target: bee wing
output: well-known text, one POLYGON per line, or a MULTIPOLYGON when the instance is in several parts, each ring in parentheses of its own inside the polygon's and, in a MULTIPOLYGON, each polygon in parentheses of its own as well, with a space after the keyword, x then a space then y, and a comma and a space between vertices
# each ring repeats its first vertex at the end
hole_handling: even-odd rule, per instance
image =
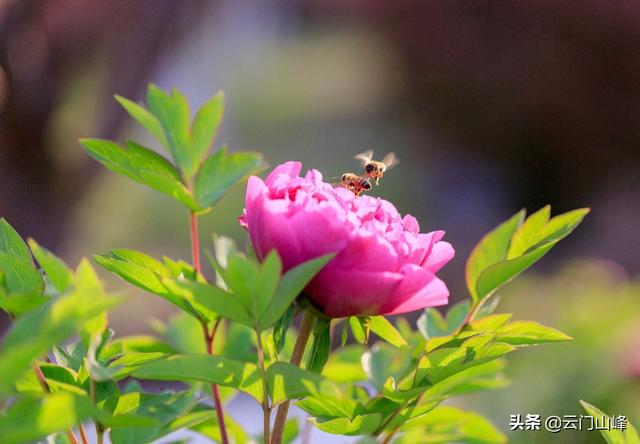
POLYGON ((382 163, 388 168, 390 168, 395 165, 399 162, 397 158, 393 152, 390 152, 382 159, 382 163))
POLYGON ((373 150, 368 150, 355 156, 353 157, 356 159, 360 160, 363 165, 364 165, 370 161, 373 157, 373 150))

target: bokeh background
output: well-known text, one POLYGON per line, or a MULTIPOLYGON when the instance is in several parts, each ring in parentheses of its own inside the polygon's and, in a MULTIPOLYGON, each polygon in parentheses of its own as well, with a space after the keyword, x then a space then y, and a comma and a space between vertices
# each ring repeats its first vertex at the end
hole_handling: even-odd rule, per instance
MULTIPOLYGON (((522 352, 512 360, 508 371, 515 384, 495 394, 475 396, 465 400, 507 430, 509 413, 580 414, 578 399, 585 399, 612 414, 625 414, 640 422, 640 107, 640 3, 636 0, 473 0, 323 0, 0 0, 0 212, 25 236, 32 236, 73 264, 83 256, 122 246, 177 258, 189 258, 186 213, 170 199, 102 170, 78 146, 79 137, 134 138, 153 144, 113 101, 113 93, 141 100, 147 82, 182 89, 195 106, 221 88, 227 93, 224 126, 218 140, 237 148, 262 150, 271 165, 294 158, 332 178, 358 166, 352 155, 371 148, 381 155, 394 150, 401 161, 373 193, 392 200, 402 212, 414 213, 425 230, 444 228, 458 255, 443 271, 455 301, 466 297, 462 278, 465 258, 482 234, 524 206, 532 211, 549 202, 555 213, 583 206, 594 209, 582 226, 521 280, 506 289, 501 309, 560 328, 576 338, 574 342, 522 352)), ((111 319, 119 332, 149 332, 149 318, 167 319, 174 313, 170 306, 108 277, 110 288, 127 290, 132 296, 111 319)), ((242 211, 243 188, 239 187, 203 219, 202 241, 215 231, 245 241, 235 217, 242 211)), ((594 433, 519 433, 509 434, 512 443, 601 442, 594 433)))

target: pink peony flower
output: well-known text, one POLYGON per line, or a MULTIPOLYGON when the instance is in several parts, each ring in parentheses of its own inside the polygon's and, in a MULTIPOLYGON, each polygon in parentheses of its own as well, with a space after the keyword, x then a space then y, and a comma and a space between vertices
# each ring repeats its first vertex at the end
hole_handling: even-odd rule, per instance
POLYGON ((317 308, 330 317, 361 315, 397 314, 447 304, 449 293, 445 283, 434 274, 454 256, 454 250, 450 244, 441 240, 444 235, 443 230, 420 234, 418 221, 411 215, 401 216, 393 205, 386 200, 365 195, 358 197, 346 189, 323 182, 321 173, 312 169, 300 178, 301 162, 287 162, 273 169, 265 181, 253 176, 248 181, 245 210, 239 221, 247 230, 258 258, 262 260, 271 249, 276 249, 280 256, 285 270, 311 259, 333 251, 336 255, 310 283, 304 291, 317 308))

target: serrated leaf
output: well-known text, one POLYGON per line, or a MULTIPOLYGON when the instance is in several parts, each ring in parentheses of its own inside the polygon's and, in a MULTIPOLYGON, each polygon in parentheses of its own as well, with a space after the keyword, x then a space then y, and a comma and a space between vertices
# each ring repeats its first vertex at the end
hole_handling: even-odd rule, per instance
POLYGON ((162 156, 147 148, 132 141, 126 141, 126 149, 112 141, 101 139, 83 139, 79 141, 90 155, 111 171, 124 175, 138 182, 170 196, 183 204, 192 211, 198 211, 202 210, 191 193, 181 181, 180 175, 173 165, 162 156))
POLYGON ((408 344, 402 336, 388 320, 383 316, 371 316, 369 319, 369 326, 372 332, 373 332, 382 339, 394 346, 399 348, 406 347, 408 344))
POLYGON ((168 149, 168 143, 159 120, 154 115, 141 105, 121 96, 117 95, 114 97, 126 111, 136 120, 152 135, 158 139, 164 147, 168 149))
POLYGON ((479 300, 476 289, 476 283, 482 272, 487 268, 506 258, 512 236, 523 221, 525 214, 524 209, 516 214, 483 237, 480 241, 474 248, 467 261, 465 274, 467 287, 474 301, 479 300))
POLYGON ((244 180, 250 175, 258 171, 262 163, 262 157, 261 153, 245 151, 228 154, 226 147, 222 147, 210 156, 203 164, 196 178, 194 190, 196 199, 202 207, 211 207, 223 197, 231 187, 244 180))

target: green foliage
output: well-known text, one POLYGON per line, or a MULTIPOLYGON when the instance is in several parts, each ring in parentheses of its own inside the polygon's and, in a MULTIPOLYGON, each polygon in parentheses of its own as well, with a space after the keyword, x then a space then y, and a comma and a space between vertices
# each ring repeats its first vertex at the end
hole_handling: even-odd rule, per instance
POLYGON ((466 276, 467 286, 475 304, 481 303, 499 288, 536 262, 558 242, 569 234, 576 228, 589 211, 589 209, 578 209, 549 219, 550 207, 547 206, 525 219, 525 211, 521 211, 489 233, 476 245, 467 262, 466 269, 466 276))
MULTIPOLYGON (((237 254, 231 257, 226 269, 217 266, 217 271, 224 281, 228 291, 212 285, 195 282, 176 282, 177 286, 185 290, 184 294, 197 304, 203 306, 225 318, 262 331, 272 326, 285 314, 292 303, 311 279, 333 256, 327 255, 303 263, 288 271, 281 277, 281 265, 279 257, 275 251, 267 256, 262 264, 250 258, 237 254)), ((164 280, 166 285, 171 286, 171 281, 164 280)))
POLYGON ((0 435, 4 444, 10 444, 29 443, 45 437, 52 433, 72 427, 94 416, 95 409, 88 398, 79 396, 69 393, 55 393, 42 398, 24 397, 16 401, 0 419, 0 435))
MULTIPOLYGON (((0 220, 0 307, 9 313, 13 324, 0 343, 0 400, 5 409, 0 416, 1 442, 20 443, 47 438, 49 442, 68 442, 63 433, 91 419, 99 434, 107 431, 113 444, 149 443, 180 429, 190 429, 214 440, 223 441, 220 413, 234 442, 252 442, 235 420, 225 415, 216 395, 216 413, 203 400, 220 390, 222 401, 241 391, 260 403, 267 422, 275 407, 292 401, 309 414, 310 424, 332 434, 362 436, 364 442, 429 442, 503 443, 506 438, 481 416, 441 404, 453 397, 505 386, 506 355, 525 347, 571 340, 567 334, 535 322, 511 319, 510 314, 492 314, 498 302, 496 291, 537 261, 579 224, 589 210, 581 209, 551 218, 548 206, 526 218, 523 210, 485 236, 473 251, 466 265, 466 281, 472 299, 452 306, 444 315, 432 307, 425 310, 414 329, 401 317, 393 324, 383 316, 352 316, 342 322, 342 347, 332 351, 332 320, 319 314, 302 292, 333 255, 322 256, 285 270, 275 249, 261 260, 241 252, 226 238, 214 236, 215 256, 209 258, 215 273, 215 283, 209 283, 199 268, 164 257, 160 260, 135 250, 117 249, 95 257, 96 263, 133 285, 162 298, 181 310, 168 321, 152 323, 157 335, 116 336, 110 328, 106 313, 121 299, 107 294, 90 263, 84 259, 75 270, 31 239, 27 245, 4 219, 0 220), (184 387, 178 392, 145 393, 138 380, 178 382, 184 387), (304 311, 303 332, 311 331, 309 348, 299 341, 294 348, 294 317, 304 311), (349 329, 357 344, 347 345, 349 329), (381 340, 370 343, 371 332, 381 340)), ((230 152, 223 146, 209 154, 223 117, 222 92, 205 102, 192 119, 186 96, 175 89, 170 93, 150 84, 144 105, 116 96, 126 111, 156 138, 167 157, 136 142, 82 139, 85 150, 107 168, 176 199, 195 217, 208 211, 235 185, 262 168, 262 155, 252 152, 230 152)), ((637 432, 632 427, 626 432, 604 434, 609 442, 638 444, 637 432)), ((297 421, 288 421, 283 442, 291 442, 301 433, 297 421)), ((602 413, 585 403, 586 411, 602 413)))
POLYGON ((247 151, 230 153, 223 147, 207 157, 209 149, 214 143, 223 114, 223 94, 219 92, 203 104, 191 123, 189 105, 184 95, 175 89, 169 94, 151 83, 147 90, 146 107, 120 96, 115 96, 117 100, 130 115, 158 140, 163 149, 171 156, 173 163, 154 151, 132 141, 126 141, 124 147, 112 141, 97 139, 82 139, 81 143, 90 155, 110 170, 128 177, 174 198, 192 212, 201 213, 208 211, 230 188, 262 168, 263 162, 261 153, 247 151))
POLYGON ((584 401, 579 401, 587 414, 595 418, 594 421, 598 420, 598 425, 603 428, 600 431, 608 444, 640 444, 640 436, 638 433, 636 428, 627 420, 625 424, 625 430, 620 430, 611 426, 613 425, 612 418, 594 406, 584 401))

